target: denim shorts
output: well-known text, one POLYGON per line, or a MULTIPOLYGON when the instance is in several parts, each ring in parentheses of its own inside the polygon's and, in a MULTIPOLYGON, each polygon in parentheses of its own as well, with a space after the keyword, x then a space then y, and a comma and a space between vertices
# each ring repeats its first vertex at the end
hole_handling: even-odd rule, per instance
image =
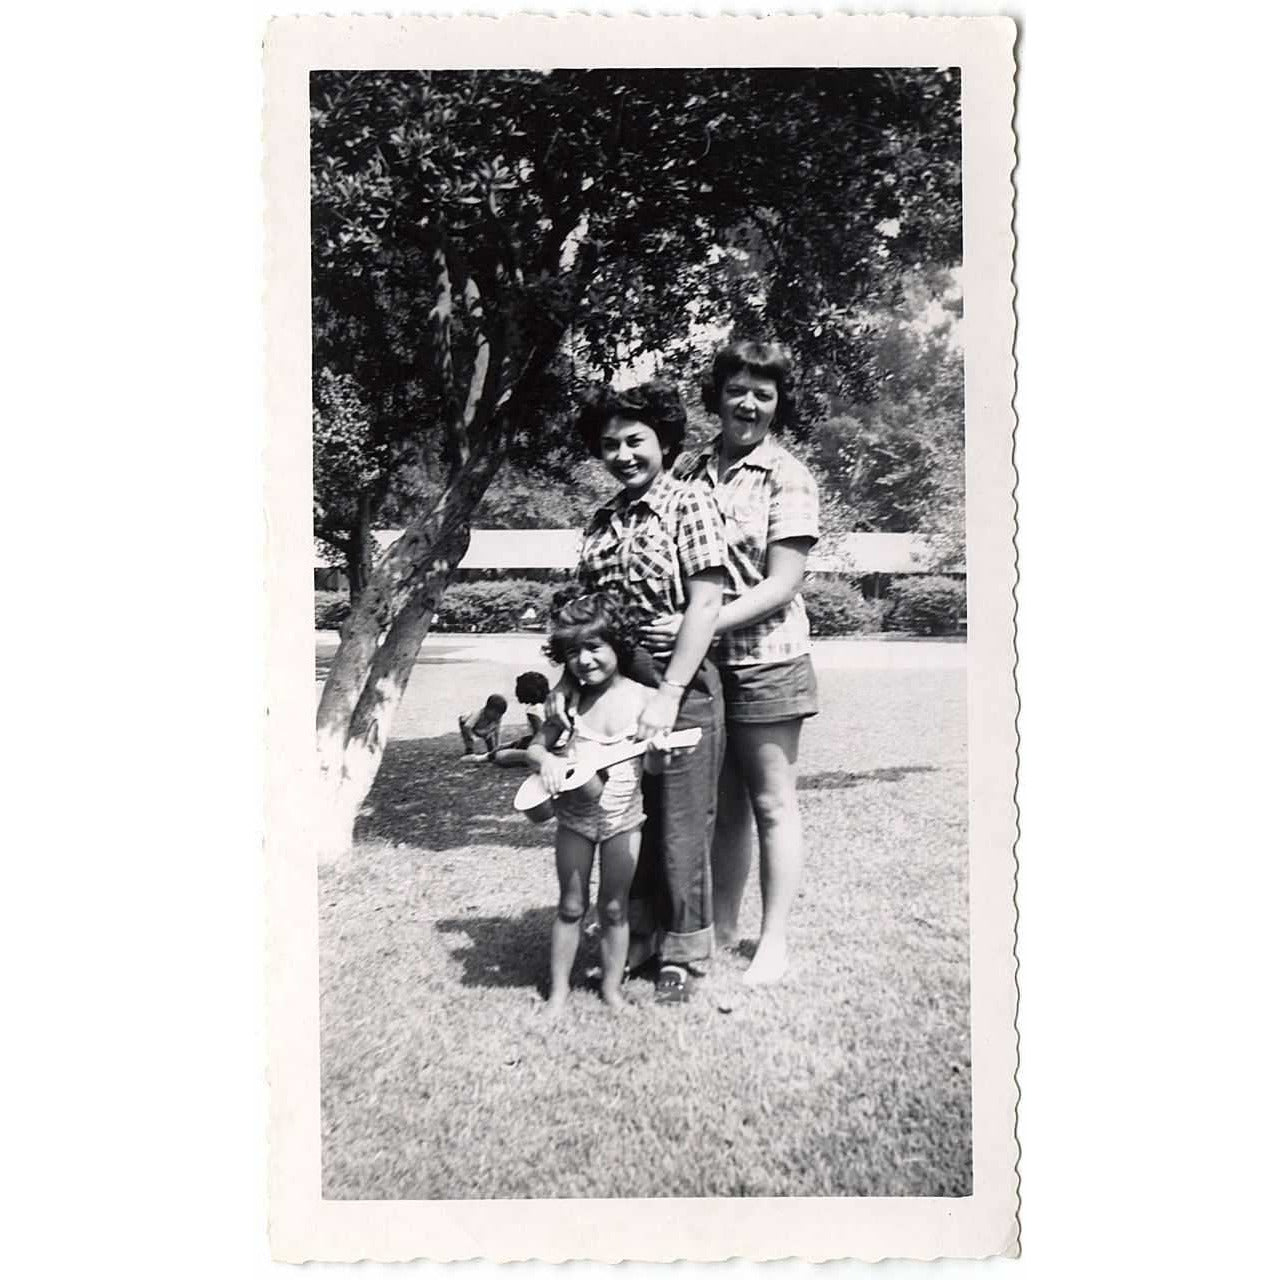
POLYGON ((782 662, 720 667, 726 718, 727 723, 770 723, 810 717, 819 713, 816 676, 810 655, 806 654, 798 658, 782 662))

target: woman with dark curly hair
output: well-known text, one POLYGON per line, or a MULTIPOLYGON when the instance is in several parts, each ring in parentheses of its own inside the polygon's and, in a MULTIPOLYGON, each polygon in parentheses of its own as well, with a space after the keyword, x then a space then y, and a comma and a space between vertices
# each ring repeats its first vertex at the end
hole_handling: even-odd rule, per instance
MULTIPOLYGON (((739 910, 750 868, 753 824, 760 842, 763 920, 760 940, 744 981, 753 986, 779 981, 787 967, 787 922, 802 879, 803 842, 796 784, 798 745, 803 721, 819 710, 808 623, 800 591, 807 555, 819 533, 817 487, 810 470, 777 442, 771 429, 788 423, 794 411, 791 359, 777 343, 736 341, 718 350, 703 384, 703 405, 720 420, 721 432, 702 453, 681 460, 677 474, 716 505, 724 521, 730 580, 715 627, 718 639, 714 651, 724 690, 727 747, 720 784, 712 862, 715 887, 715 930, 720 946, 737 942, 739 910)), ((646 643, 659 650, 681 624, 675 617, 653 620, 644 634, 646 643)))
POLYGON ((639 718, 640 736, 652 737, 674 729, 701 728, 699 746, 672 758, 663 773, 644 778, 645 834, 630 901, 632 967, 655 954, 659 957, 658 996, 664 1003, 686 1000, 693 970, 709 965, 714 947, 710 856, 724 729, 720 678, 707 653, 714 633, 725 577, 726 551, 721 520, 709 495, 676 481, 669 470, 683 444, 687 418, 678 393, 666 383, 651 381, 627 390, 601 389, 587 400, 576 423, 585 445, 623 486, 616 498, 597 512, 585 529, 577 577, 585 590, 615 592, 642 622, 678 614, 660 656, 637 648, 625 673, 653 690, 639 718))

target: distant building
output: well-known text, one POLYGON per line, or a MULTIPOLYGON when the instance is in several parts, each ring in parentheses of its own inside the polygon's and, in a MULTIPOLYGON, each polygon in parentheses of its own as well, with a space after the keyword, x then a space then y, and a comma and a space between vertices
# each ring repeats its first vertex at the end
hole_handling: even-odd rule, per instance
MULTIPOLYGON (((936 556, 926 538, 914 533, 849 533, 823 544, 821 550, 808 557, 807 572, 817 577, 837 576, 855 580, 869 598, 883 596, 891 578, 905 575, 937 573, 936 556)), ((576 568, 582 533, 575 529, 476 530, 472 531, 469 549, 459 565, 457 579, 462 581, 509 576, 550 579, 566 576, 576 568)), ((346 572, 317 553, 315 564, 315 589, 332 591, 346 589, 346 572)), ((378 557, 401 536, 402 530, 375 530, 378 557)), ((961 579, 966 575, 963 564, 943 571, 947 576, 961 579)))
MULTIPOLYGON (((466 581, 515 575, 539 580, 565 576, 576 568, 582 537, 580 529, 485 530, 473 529, 468 550, 458 567, 456 581, 466 581)), ((346 574, 342 566, 334 564, 317 551, 315 562, 315 589, 335 591, 346 589, 346 574)), ((401 536, 402 530, 374 530, 373 536, 376 544, 375 561, 401 536)))
POLYGON ((966 577, 966 568, 963 562, 945 569, 938 569, 938 554, 923 535, 911 533, 862 532, 845 534, 824 544, 807 558, 807 572, 818 577, 838 576, 856 581, 867 598, 880 598, 885 594, 892 578, 913 575, 939 575, 961 580, 966 577))

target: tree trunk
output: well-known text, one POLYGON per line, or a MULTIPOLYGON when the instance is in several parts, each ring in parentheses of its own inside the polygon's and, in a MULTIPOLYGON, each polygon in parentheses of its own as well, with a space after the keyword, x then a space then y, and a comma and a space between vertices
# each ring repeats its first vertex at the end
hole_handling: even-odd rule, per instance
POLYGON ((349 600, 353 603, 358 600, 367 584, 368 576, 365 571, 364 558, 357 546, 356 540, 353 538, 348 541, 345 551, 345 570, 347 579, 349 600))
POLYGON ((356 518, 345 545, 345 561, 350 601, 354 604, 364 592, 372 574, 372 530, 371 503, 367 494, 362 494, 359 500, 356 518))
POLYGON ((317 837, 321 859, 336 857, 350 847, 355 821, 380 766, 394 718, 439 601, 470 541, 470 516, 502 459, 496 429, 477 447, 434 508, 412 522, 372 570, 366 588, 354 602, 317 709, 317 744, 320 784, 317 837))
POLYGON ((392 720, 401 701, 439 599, 465 549, 470 536, 457 538, 457 552, 443 553, 450 562, 448 570, 431 574, 417 593, 401 609, 373 655, 362 693, 348 722, 318 716, 317 741, 320 761, 322 806, 319 818, 319 853, 322 860, 332 859, 350 848, 355 821, 381 764, 392 720))

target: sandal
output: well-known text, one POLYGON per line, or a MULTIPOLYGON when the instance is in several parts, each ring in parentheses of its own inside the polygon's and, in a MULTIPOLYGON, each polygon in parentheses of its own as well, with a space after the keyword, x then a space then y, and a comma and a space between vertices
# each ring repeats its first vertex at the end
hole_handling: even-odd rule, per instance
POLYGON ((624 983, 654 974, 659 965, 655 956, 650 956, 634 965, 630 964, 624 965, 623 978, 624 983))
POLYGON ((656 1001, 660 1004, 681 1004, 687 1002, 689 998, 690 977, 687 968, 674 964, 664 964, 659 971, 656 983, 656 1001))

